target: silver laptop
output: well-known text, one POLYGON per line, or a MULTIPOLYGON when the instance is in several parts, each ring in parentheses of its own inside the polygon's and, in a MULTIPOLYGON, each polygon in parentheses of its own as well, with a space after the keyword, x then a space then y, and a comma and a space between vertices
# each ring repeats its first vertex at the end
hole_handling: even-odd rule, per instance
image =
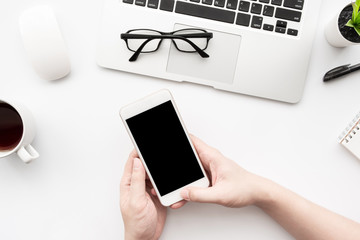
POLYGON ((100 33, 97 55, 97 62, 102 67, 156 77, 174 81, 184 81, 211 86, 217 89, 292 103, 296 103, 301 99, 307 74, 313 40, 317 24, 317 18, 320 7, 320 0, 170 0, 106 0, 100 33), (202 29, 213 34, 205 51, 209 58, 202 57, 196 52, 186 53, 178 50, 172 40, 164 38, 156 52, 149 53, 140 53, 136 61, 128 61, 134 53, 129 50, 126 42, 119 36, 126 32, 137 33, 134 29, 151 29, 163 32, 171 32, 188 28, 193 29, 202 29))

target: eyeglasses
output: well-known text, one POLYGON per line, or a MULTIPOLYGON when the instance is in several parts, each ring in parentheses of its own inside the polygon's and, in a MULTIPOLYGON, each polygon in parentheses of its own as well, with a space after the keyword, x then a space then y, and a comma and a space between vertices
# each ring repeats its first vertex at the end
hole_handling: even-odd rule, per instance
POLYGON ((121 39, 125 41, 128 49, 134 53, 128 61, 136 61, 140 53, 151 53, 157 51, 162 43, 163 39, 171 39, 175 46, 177 50, 187 53, 192 53, 197 52, 200 56, 207 59, 209 55, 203 51, 208 47, 209 40, 213 37, 213 33, 207 32, 206 30, 193 28, 188 28, 170 32, 163 32, 155 30, 149 29, 138 29, 130 30, 120 35, 121 39))

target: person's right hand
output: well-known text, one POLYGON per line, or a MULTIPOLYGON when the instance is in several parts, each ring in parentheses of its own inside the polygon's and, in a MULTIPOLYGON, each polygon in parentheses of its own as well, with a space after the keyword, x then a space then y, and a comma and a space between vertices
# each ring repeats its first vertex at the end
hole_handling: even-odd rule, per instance
MULTIPOLYGON (((189 187, 182 190, 181 196, 188 201, 211 203, 220 204, 229 207, 241 207, 253 204, 259 207, 277 222, 292 235, 297 239, 360 239, 360 224, 323 208, 307 200, 271 181, 248 172, 232 161, 223 156, 220 152, 215 149, 210 147, 197 138, 192 136, 191 138, 199 156, 201 161, 209 176, 212 184, 209 188, 201 188, 189 187)), ((181 201, 174 208, 180 208, 185 202, 181 201)))
POLYGON ((217 150, 209 146, 196 137, 194 136, 190 136, 192 141, 200 159, 206 171, 211 182, 211 186, 207 188, 189 187, 182 190, 181 195, 184 199, 188 201, 210 203, 214 203, 229 207, 240 207, 260 203, 264 197, 264 191, 261 190, 267 185, 267 180, 248 172, 233 161, 225 157, 217 150))

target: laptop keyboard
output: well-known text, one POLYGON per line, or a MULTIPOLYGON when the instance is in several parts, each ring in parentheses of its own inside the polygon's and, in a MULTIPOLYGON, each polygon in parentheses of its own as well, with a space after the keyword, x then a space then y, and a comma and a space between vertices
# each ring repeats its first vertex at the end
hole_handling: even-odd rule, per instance
POLYGON ((218 21, 250 28, 262 30, 295 36, 299 34, 299 23, 301 22, 302 12, 304 4, 304 0, 252 0, 248 1, 240 0, 191 0, 187 1, 179 0, 121 0, 125 3, 143 7, 165 11, 218 21))

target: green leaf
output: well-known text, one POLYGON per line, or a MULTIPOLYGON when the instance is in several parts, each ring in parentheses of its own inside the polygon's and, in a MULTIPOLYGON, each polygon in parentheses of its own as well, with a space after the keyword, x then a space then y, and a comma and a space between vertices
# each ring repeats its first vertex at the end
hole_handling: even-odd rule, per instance
POLYGON ((350 19, 346 24, 346 26, 351 27, 355 27, 353 21, 350 19))
POLYGON ((355 23, 355 21, 358 16, 359 12, 359 7, 355 4, 357 3, 354 3, 352 4, 353 8, 352 19, 355 23))
POLYGON ((355 4, 358 6, 360 6, 360 0, 356 0, 355 4))
POLYGON ((354 28, 358 35, 360 36, 360 27, 356 27, 354 28))

